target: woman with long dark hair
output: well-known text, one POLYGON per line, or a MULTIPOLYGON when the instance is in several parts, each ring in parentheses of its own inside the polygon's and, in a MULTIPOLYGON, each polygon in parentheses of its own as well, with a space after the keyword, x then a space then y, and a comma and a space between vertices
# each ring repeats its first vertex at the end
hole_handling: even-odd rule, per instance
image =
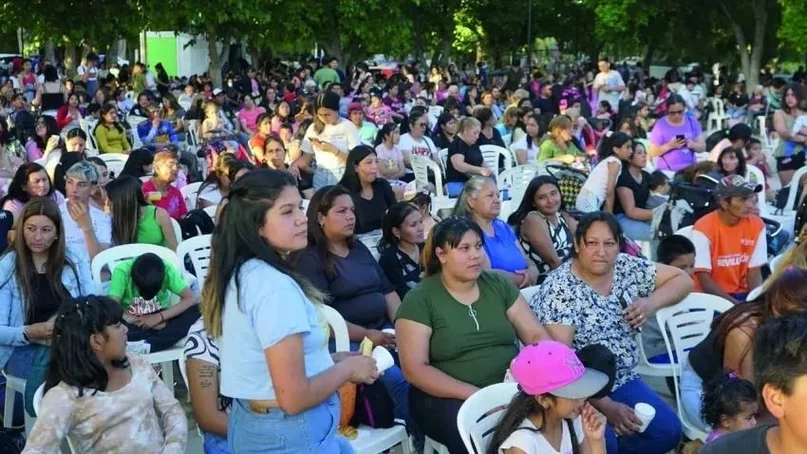
POLYGON ((512 145, 510 148, 515 151, 516 161, 515 165, 528 164, 537 164, 537 159, 539 152, 539 143, 541 138, 540 127, 540 118, 537 114, 532 114, 527 117, 525 126, 526 132, 520 140, 512 145))
POLYGON ((49 348, 53 330, 54 316, 62 302, 70 298, 88 294, 94 290, 89 262, 67 252, 64 229, 58 206, 52 200, 37 197, 27 203, 19 217, 17 237, 12 246, 0 259, 0 348, 0 366, 12 375, 26 379, 26 408, 29 415, 34 415, 32 404, 33 395, 37 388, 44 380, 50 352, 49 348))
POLYGON ((805 143, 807 143, 807 129, 803 129, 794 134, 793 130, 797 117, 805 115, 804 102, 807 97, 803 85, 799 83, 793 83, 786 88, 784 95, 782 108, 774 113, 773 126, 780 139, 779 143, 774 153, 781 182, 784 187, 790 184, 793 175, 797 170, 805 165, 805 143))
POLYGON ((389 208, 383 220, 382 237, 378 244, 380 255, 378 262, 390 282, 401 299, 420 282, 422 269, 420 263, 421 244, 425 241, 423 220, 420 212, 416 206, 410 203, 399 202, 389 208))
POLYGON ((232 153, 224 153, 217 157, 216 164, 213 170, 203 182, 196 194, 197 200, 196 206, 199 208, 204 208, 218 205, 221 201, 228 193, 230 188, 231 182, 228 177, 231 164, 238 160, 232 153))
POLYGON ((135 355, 127 356, 127 327, 121 323, 123 314, 120 305, 106 297, 92 295, 64 302, 55 318, 51 363, 37 420, 25 447, 32 452, 58 452, 66 437, 77 452, 115 452, 124 447, 132 452, 185 452, 188 424, 183 408, 146 359, 135 355))
POLYGON ((443 112, 437 119, 436 125, 433 132, 432 131, 433 142, 437 150, 449 147, 456 137, 458 126, 458 120, 447 112, 443 112))
POLYGON ((34 197, 43 197, 51 199, 59 206, 64 200, 63 194, 55 189, 44 167, 34 162, 30 162, 22 165, 18 168, 10 184, 6 195, 2 200, 2 209, 10 211, 16 216, 22 211, 24 204, 34 197))
POLYGON ((464 401, 481 388, 502 381, 511 362, 518 352, 517 339, 527 345, 551 338, 546 330, 539 324, 516 287, 503 277, 482 269, 484 235, 478 225, 470 219, 452 216, 436 225, 429 235, 423 250, 424 279, 417 286, 409 291, 398 313, 395 327, 402 367, 410 385, 410 404, 413 418, 428 437, 446 446, 451 453, 467 452, 457 429, 457 414, 464 401))
POLYGON ((541 284, 550 271, 557 268, 570 257, 573 249, 573 238, 578 222, 566 212, 558 183, 556 179, 550 176, 538 176, 532 180, 525 191, 524 196, 518 208, 508 217, 508 224, 514 228, 518 239, 521 246, 538 269, 537 284, 541 284))
POLYGON ((98 143, 98 148, 101 153, 122 153, 127 154, 131 151, 132 147, 129 142, 124 127, 118 120, 116 107, 111 104, 106 104, 101 107, 99 114, 100 120, 94 131, 95 136, 98 143))
POLYGON ((227 431, 230 452, 300 452, 306 450, 329 452, 351 451, 348 442, 336 434, 340 404, 337 391, 345 382, 372 383, 379 377, 373 358, 358 356, 345 357, 335 364, 327 349, 328 336, 318 309, 325 296, 286 261, 287 254, 306 248, 309 223, 300 207, 301 199, 293 177, 288 173, 274 170, 262 169, 250 172, 234 183, 225 208, 212 236, 212 254, 208 276, 204 286, 202 308, 205 329, 208 335, 221 340, 221 394, 233 398, 227 431))
POLYGON ((652 209, 647 209, 647 202, 650 197, 650 174, 643 170, 647 164, 647 153, 643 144, 637 141, 633 143, 633 152, 629 159, 623 162, 622 170, 617 180, 615 201, 613 210, 626 236, 635 241, 651 241, 650 230, 653 213, 652 209))
POLYGON ((390 184, 383 178, 378 178, 378 159, 373 148, 365 145, 361 145, 352 149, 348 155, 344 174, 339 184, 349 191, 354 199, 357 222, 355 228, 355 234, 364 234, 380 230, 385 211, 397 201, 390 184))
MULTIPOLYGON (((295 267, 320 291, 330 296, 328 304, 338 311, 346 321, 352 351, 358 350, 360 342, 367 336, 375 345, 392 348, 396 345, 395 336, 383 330, 391 328, 400 304, 400 297, 367 247, 355 238, 354 196, 342 186, 329 186, 316 191, 308 208, 308 247, 295 258, 295 267)), ((407 421, 407 426, 418 438, 416 429, 409 416, 408 386, 399 367, 394 366, 386 370, 380 380, 394 403, 395 417, 407 421)))
POLYGON ((606 137, 601 141, 598 151, 599 161, 587 179, 580 191, 576 200, 576 210, 586 213, 602 210, 613 213, 616 195, 615 187, 619 176, 622 170, 623 162, 628 160, 632 154, 632 138, 625 133, 617 132, 606 137))
POLYGON ((46 158, 48 154, 58 148, 60 144, 59 130, 56 121, 53 117, 46 115, 41 115, 38 119, 35 128, 35 133, 25 145, 27 161, 34 161, 39 159, 46 158))
POLYGON ((763 294, 754 300, 738 304, 715 319, 712 323, 711 330, 705 339, 692 349, 683 365, 681 384, 681 403, 688 420, 694 423, 702 430, 708 429, 700 411, 703 393, 703 386, 721 374, 724 369, 735 371, 739 377, 754 382, 753 367, 754 339, 757 328, 776 318, 790 314, 807 312, 807 270, 793 267, 778 273, 774 281, 767 285, 763 294))
POLYGON ((151 175, 153 171, 154 154, 148 148, 140 148, 132 151, 118 177, 126 175, 139 179, 151 175))
POLYGON ((171 219, 167 212, 161 208, 148 204, 142 191, 140 180, 130 176, 122 176, 109 182, 106 187, 108 198, 108 209, 112 219, 112 237, 115 245, 138 244, 152 244, 166 247, 176 251, 177 242, 171 219))

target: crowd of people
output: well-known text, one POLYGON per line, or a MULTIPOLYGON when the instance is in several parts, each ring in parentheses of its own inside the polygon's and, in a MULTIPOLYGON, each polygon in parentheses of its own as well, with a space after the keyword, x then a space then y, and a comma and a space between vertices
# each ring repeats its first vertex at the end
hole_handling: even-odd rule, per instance
POLYGON ((515 67, 496 77, 485 72, 403 65, 392 73, 374 73, 362 62, 346 73, 333 58, 226 78, 225 87, 214 87, 206 76, 171 80, 159 64, 154 75, 143 65, 105 70, 90 53, 72 81, 44 61, 36 73, 26 59, 0 91, 0 178, 5 182, 0 225, 0 365, 7 375, 25 379, 24 412, 36 419, 23 453, 51 453, 67 439, 78 452, 185 452, 188 433, 187 415, 155 369, 126 342, 146 344, 153 353, 183 345, 189 395, 206 453, 277 452, 352 452, 345 423, 381 426, 394 419, 405 426, 416 451, 437 442, 451 453, 467 452, 456 425, 460 406, 480 389, 505 381, 517 381, 518 389, 483 453, 667 453, 683 443, 681 416, 637 374, 640 345, 652 360, 667 354, 655 313, 682 301, 695 291, 721 296, 735 306, 716 317, 708 335, 680 363, 682 408, 687 420, 709 435, 702 452, 798 452, 807 448, 801 428, 807 369, 803 288, 807 285, 807 231, 801 232, 774 270, 767 267, 771 245, 759 203, 772 178, 801 187, 792 174, 803 166, 807 129, 804 81, 768 81, 745 100, 741 84, 727 97, 728 129, 704 132, 708 91, 721 98, 722 80, 707 90, 704 74, 670 72, 661 81, 646 77, 639 68, 613 67, 607 58, 557 74, 539 72, 527 78, 515 67), (198 283, 182 265, 148 252, 120 263, 95 283, 90 265, 103 250, 140 243, 178 249, 177 224, 186 239, 212 229, 210 262, 205 279, 198 283), (715 202, 693 222, 689 235, 659 235, 653 219, 666 211, 675 185, 704 187, 715 202), (518 204, 503 214, 508 189, 496 178, 502 168, 482 158, 485 144, 512 151, 513 163, 537 169, 518 204), (751 130, 757 116, 770 117, 778 143, 770 163, 751 130), (336 351, 337 338, 325 319, 323 305, 334 309, 345 321, 349 351, 336 351), (359 352, 364 341, 390 350, 395 364, 383 370, 359 352), (546 168, 561 168, 585 177, 574 194, 546 168), (416 179, 412 166, 420 159, 432 160, 443 178, 416 179), (450 213, 433 209, 439 180, 452 200, 450 213), (117 175, 102 157, 109 153, 129 155, 117 175), (637 403, 652 406, 655 416, 648 424, 635 414, 637 403), (649 258, 636 249, 636 241, 650 244, 649 258), (199 187, 189 195, 181 189, 196 182, 199 187))

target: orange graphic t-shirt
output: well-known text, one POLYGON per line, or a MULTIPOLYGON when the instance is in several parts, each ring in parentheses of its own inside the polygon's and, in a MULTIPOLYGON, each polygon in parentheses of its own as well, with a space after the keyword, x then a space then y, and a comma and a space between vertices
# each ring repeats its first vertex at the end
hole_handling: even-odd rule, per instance
MULTIPOLYGON (((699 219, 694 225, 692 239, 696 249, 695 266, 695 273, 704 272, 709 273, 722 290, 730 294, 742 294, 751 291, 747 287, 747 275, 750 268, 760 267, 767 262, 767 249, 764 223, 759 217, 752 215, 742 219, 736 225, 730 226, 721 221, 716 210, 699 219)), ((696 291, 702 290, 696 278, 696 291)))

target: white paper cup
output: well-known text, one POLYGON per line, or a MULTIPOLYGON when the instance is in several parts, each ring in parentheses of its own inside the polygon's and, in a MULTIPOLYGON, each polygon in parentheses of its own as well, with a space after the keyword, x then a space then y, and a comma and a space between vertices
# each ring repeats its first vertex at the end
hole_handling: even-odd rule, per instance
POLYGON ((380 346, 376 346, 373 350, 371 355, 376 361, 377 368, 379 372, 383 372, 394 365, 394 359, 390 352, 384 347, 380 346))
POLYGON ((634 415, 643 422, 639 430, 640 433, 643 433, 647 428, 655 416, 656 414, 656 409, 650 405, 646 403, 637 403, 634 408, 634 415))
POLYGON ((391 335, 395 336, 395 329, 393 328, 387 328, 382 330, 383 333, 391 334, 391 335))

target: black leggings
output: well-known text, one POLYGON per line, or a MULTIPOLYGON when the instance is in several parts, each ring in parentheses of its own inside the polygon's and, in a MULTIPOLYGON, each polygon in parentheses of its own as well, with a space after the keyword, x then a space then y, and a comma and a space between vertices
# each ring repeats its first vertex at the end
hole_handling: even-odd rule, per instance
POLYGON ((416 423, 429 438, 446 446, 451 454, 465 454, 467 451, 458 431, 457 422, 457 413, 464 402, 458 399, 440 398, 429 395, 414 386, 410 385, 409 397, 410 413, 416 423))
POLYGON ((174 318, 167 321, 165 327, 159 330, 151 329, 145 330, 135 325, 124 322, 128 329, 128 341, 135 341, 146 340, 150 345, 150 352, 152 353, 168 349, 187 336, 190 328, 200 317, 199 305, 197 304, 189 307, 186 311, 174 318))

